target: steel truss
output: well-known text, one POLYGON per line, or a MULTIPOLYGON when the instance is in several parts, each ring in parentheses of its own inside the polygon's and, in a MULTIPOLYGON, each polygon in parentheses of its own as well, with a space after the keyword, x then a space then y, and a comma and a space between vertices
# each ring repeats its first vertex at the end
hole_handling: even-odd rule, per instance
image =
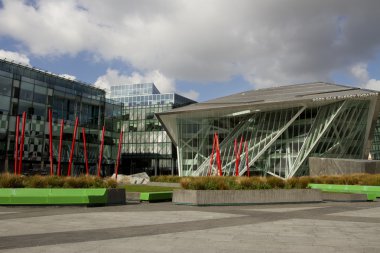
MULTIPOLYGON (((250 170, 283 178, 287 178, 308 174, 308 156, 347 158, 362 158, 364 142, 369 114, 370 100, 345 100, 326 105, 311 107, 306 106, 263 112, 258 112, 237 116, 229 115, 224 117, 204 119, 190 118, 182 119, 179 125, 178 153, 181 175, 206 176, 210 166, 212 137, 216 131, 220 137, 220 147, 223 175, 234 175, 236 157, 234 153, 234 141, 242 139, 247 142, 248 150, 248 165, 250 170)), ((239 175, 245 175, 247 168, 246 163, 242 162, 239 166, 239 175)), ((246 151, 241 154, 241 161, 246 161, 246 151)), ((211 170, 216 174, 216 164, 211 170)))

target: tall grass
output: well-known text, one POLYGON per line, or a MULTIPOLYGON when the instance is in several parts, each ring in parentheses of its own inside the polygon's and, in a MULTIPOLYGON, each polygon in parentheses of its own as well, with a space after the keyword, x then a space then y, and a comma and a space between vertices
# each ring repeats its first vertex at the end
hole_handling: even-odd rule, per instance
POLYGON ((180 180, 181 187, 184 189, 201 190, 244 190, 267 189, 303 189, 307 188, 309 183, 351 185, 359 185, 380 186, 380 174, 350 174, 352 175, 332 176, 328 176, 312 177, 308 176, 300 177, 295 177, 285 180, 275 177, 201 177, 188 177, 180 180))
POLYGON ((81 177, 68 177, 46 176, 41 176, 37 175, 33 176, 20 176, 12 174, 5 173, 0 175, 0 188, 116 188, 117 184, 115 180, 108 178, 104 179, 97 177, 79 176, 81 177))
POLYGON ((150 177, 150 181, 153 182, 162 182, 175 183, 179 183, 181 179, 185 178, 184 177, 174 176, 167 175, 163 175, 161 176, 154 176, 150 177))

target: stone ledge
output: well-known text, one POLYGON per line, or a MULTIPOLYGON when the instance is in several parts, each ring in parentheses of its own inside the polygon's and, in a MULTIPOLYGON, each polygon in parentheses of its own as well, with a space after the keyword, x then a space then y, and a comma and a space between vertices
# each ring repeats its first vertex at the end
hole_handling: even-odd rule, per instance
POLYGON ((206 205, 239 205, 260 204, 283 203, 297 203, 318 202, 322 202, 322 194, 320 190, 310 189, 272 189, 270 190, 174 190, 173 195, 173 203, 187 205, 197 205, 201 206, 206 205))
POLYGON ((147 185, 154 186, 169 187, 176 187, 180 188, 181 187, 180 183, 176 183, 162 182, 148 182, 147 185))
POLYGON ((324 201, 343 202, 364 202, 368 201, 368 199, 367 194, 346 193, 322 192, 322 198, 324 201))
POLYGON ((126 192, 126 200, 129 201, 140 201, 140 192, 126 192))

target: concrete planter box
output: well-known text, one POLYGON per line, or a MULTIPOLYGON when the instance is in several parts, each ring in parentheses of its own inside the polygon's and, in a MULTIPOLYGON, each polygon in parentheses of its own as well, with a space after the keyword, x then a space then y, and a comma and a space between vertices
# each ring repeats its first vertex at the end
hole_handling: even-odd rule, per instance
POLYGON ((169 187, 175 187, 179 188, 181 187, 180 183, 176 183, 162 182, 150 182, 148 183, 147 184, 147 185, 154 186, 169 187))
POLYGON ((327 192, 322 192, 322 198, 324 201, 343 202, 364 202, 368 200, 367 194, 346 193, 327 192))
POLYGON ((107 189, 107 205, 122 205, 126 204, 126 194, 125 189, 121 188, 109 188, 111 189, 107 189))
POLYGON ((270 190, 175 190, 173 193, 173 203, 177 204, 205 206, 206 205, 239 205, 260 204, 283 203, 294 203, 317 202, 322 202, 322 195, 320 190, 308 189, 272 189, 270 190))
POLYGON ((140 192, 126 192, 126 201, 136 201, 140 202, 140 192))

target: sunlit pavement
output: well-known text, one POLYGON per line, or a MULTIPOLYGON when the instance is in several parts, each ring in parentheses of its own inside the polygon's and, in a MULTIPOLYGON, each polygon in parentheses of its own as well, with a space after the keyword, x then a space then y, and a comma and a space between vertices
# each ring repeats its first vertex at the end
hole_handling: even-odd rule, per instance
POLYGON ((129 204, 124 206, 86 207, 71 206, 65 207, 0 207, 0 252, 169 252, 307 252, 380 252, 380 201, 376 202, 334 203, 267 205, 216 207, 177 206, 170 203, 138 204, 129 204))

